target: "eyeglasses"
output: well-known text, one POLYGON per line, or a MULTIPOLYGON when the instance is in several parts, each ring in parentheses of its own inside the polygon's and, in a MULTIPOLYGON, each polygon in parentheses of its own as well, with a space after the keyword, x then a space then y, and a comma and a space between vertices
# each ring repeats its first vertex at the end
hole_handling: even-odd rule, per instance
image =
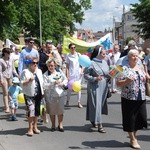
POLYGON ((30 64, 38 64, 38 62, 33 62, 30 64))
POLYGON ((77 47, 70 47, 71 49, 75 49, 77 47))
POLYGON ((29 42, 30 44, 34 44, 34 42, 29 42))

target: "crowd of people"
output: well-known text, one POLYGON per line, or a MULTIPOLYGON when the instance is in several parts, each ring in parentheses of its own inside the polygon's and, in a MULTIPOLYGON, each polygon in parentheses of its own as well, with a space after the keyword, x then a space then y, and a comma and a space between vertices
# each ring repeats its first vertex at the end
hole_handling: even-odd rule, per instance
MULTIPOLYGON (((18 106, 17 95, 22 92, 25 100, 28 123, 28 127, 27 136, 33 136, 33 134, 40 134, 37 124, 40 113, 40 107, 43 100, 44 99, 46 107, 46 111, 50 118, 51 124, 51 130, 53 133, 56 129, 56 116, 58 119, 58 129, 60 132, 64 132, 63 118, 64 112, 64 106, 69 107, 72 89, 66 88, 68 83, 73 80, 81 82, 83 78, 87 81, 87 95, 86 116, 86 120, 90 121, 93 127, 97 128, 99 133, 107 133, 103 126, 102 114, 108 115, 108 109, 107 105, 108 91, 110 88, 112 93, 116 93, 118 86, 121 90, 121 99, 122 119, 123 131, 128 132, 130 140, 131 147, 139 149, 141 148, 138 142, 136 134, 139 129, 147 128, 146 100, 145 85, 146 81, 150 79, 150 50, 148 47, 144 53, 142 47, 137 47, 135 41, 131 40, 122 52, 118 44, 114 44, 113 49, 110 53, 101 45, 96 46, 93 50, 90 59, 92 64, 88 67, 84 67, 80 65, 79 58, 82 55, 76 51, 76 45, 71 42, 68 46, 70 53, 65 56, 62 53, 61 46, 55 47, 50 39, 45 42, 39 50, 35 47, 34 39, 30 38, 26 41, 26 45, 19 53, 19 48, 15 47, 12 52, 12 48, 3 48, 2 52, 2 56, 0 59, 0 83, 2 88, 3 94, 4 109, 5 113, 12 113, 8 120, 17 121, 17 114, 16 114, 18 106), (109 74, 110 69, 115 66, 120 66, 126 73, 123 72, 118 74, 114 79, 109 74)), ((79 108, 83 108, 81 101, 81 90, 77 94, 77 104, 79 108)))

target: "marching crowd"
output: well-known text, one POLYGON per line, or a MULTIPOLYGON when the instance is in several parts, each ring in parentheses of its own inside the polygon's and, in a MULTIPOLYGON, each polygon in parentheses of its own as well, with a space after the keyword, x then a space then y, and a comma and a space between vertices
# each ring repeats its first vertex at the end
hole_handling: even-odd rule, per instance
MULTIPOLYGON (((131 40, 121 53, 119 45, 114 44, 112 52, 105 51, 102 45, 96 46, 93 50, 90 59, 92 64, 88 67, 84 67, 80 65, 79 58, 82 55, 76 51, 76 45, 71 42, 68 46, 70 52, 65 56, 62 52, 61 45, 55 46, 53 45, 51 40, 47 40, 45 45, 44 43, 39 51, 34 43, 34 39, 30 38, 26 42, 26 46, 20 51, 18 47, 11 48, 4 47, 2 51, 2 56, 0 59, 0 83, 3 94, 4 111, 9 114, 9 120, 13 121, 17 121, 18 97, 18 93, 24 93, 28 123, 28 127, 27 136, 33 136, 33 134, 40 134, 37 124, 40 113, 40 109, 41 103, 45 102, 46 112, 50 116, 51 124, 51 131, 54 132, 57 128, 60 132, 64 132, 63 122, 64 106, 69 107, 69 103, 72 90, 67 87, 68 83, 73 80, 81 83, 83 78, 87 81, 87 95, 86 120, 90 121, 93 127, 98 128, 98 132, 103 133, 107 133, 103 126, 102 114, 108 115, 107 98, 110 97, 108 93, 116 93, 118 86, 121 90, 121 101, 122 119, 123 131, 128 132, 130 139, 130 143, 132 148, 140 149, 141 147, 138 143, 136 134, 139 129, 147 128, 146 96, 146 90, 145 85, 148 80, 150 80, 150 50, 148 47, 144 52, 142 47, 137 47, 135 41, 131 40), (124 71, 112 78, 109 73, 111 66, 120 66, 124 71), (56 116, 58 120, 58 125, 56 125, 56 116), (64 94, 67 90, 67 96, 64 94)), ((77 104, 79 108, 83 107, 81 103, 81 91, 77 91, 77 104)))

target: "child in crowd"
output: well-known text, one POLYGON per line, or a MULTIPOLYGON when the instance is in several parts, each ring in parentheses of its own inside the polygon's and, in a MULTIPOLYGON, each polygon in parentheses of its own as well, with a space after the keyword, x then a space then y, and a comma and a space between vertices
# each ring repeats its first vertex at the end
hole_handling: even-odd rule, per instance
POLYGON ((9 95, 10 106, 11 110, 11 115, 9 119, 11 121, 17 121, 16 114, 16 113, 18 106, 18 98, 17 98, 19 93, 22 91, 22 88, 18 85, 20 82, 18 78, 16 77, 14 77, 12 81, 13 85, 9 87, 8 91, 9 95))

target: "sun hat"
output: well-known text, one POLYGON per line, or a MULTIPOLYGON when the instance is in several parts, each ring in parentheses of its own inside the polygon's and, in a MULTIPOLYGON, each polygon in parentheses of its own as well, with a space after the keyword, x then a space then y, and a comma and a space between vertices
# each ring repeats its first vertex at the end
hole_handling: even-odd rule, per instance
POLYGON ((19 79, 17 77, 13 77, 12 83, 20 83, 19 79))

